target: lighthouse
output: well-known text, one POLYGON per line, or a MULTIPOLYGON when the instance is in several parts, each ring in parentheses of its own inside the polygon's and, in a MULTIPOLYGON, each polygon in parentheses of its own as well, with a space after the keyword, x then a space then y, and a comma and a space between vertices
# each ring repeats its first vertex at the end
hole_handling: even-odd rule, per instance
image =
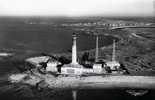
POLYGON ((73 43, 72 41, 73 45, 72 43, 72 60, 71 64, 75 65, 78 64, 77 59, 77 46, 76 41, 77 37, 75 33, 73 33, 72 38, 73 43))
POLYGON ((61 70, 61 74, 66 75, 82 75, 83 74, 83 70, 84 70, 83 66, 78 63, 77 58, 77 44, 76 43, 77 37, 75 33, 73 33, 72 38, 72 43, 73 41, 72 48, 72 60, 70 64, 66 64, 62 66, 61 70))

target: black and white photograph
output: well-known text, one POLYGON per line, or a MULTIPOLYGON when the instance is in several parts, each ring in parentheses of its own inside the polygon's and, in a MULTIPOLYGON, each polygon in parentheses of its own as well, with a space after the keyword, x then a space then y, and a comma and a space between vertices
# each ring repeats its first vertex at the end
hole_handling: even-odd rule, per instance
POLYGON ((155 0, 0 0, 0 100, 155 100, 155 0))

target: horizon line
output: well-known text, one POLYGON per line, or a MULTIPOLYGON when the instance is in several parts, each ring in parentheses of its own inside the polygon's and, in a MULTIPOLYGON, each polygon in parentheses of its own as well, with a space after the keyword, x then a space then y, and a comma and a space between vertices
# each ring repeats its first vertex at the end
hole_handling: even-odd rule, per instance
POLYGON ((85 17, 145 17, 143 18, 148 17, 155 17, 155 15, 143 15, 145 16, 139 15, 116 15, 118 16, 114 15, 83 15, 75 16, 61 15, 0 15, 0 17, 62 17, 66 18, 64 17, 69 18, 78 18, 82 17, 80 18, 85 17))

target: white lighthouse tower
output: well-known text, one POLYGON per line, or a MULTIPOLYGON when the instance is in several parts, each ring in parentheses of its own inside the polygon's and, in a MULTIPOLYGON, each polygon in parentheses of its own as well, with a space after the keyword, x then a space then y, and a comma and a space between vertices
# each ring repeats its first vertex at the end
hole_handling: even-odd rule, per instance
POLYGON ((77 48, 76 41, 77 37, 75 33, 73 33, 72 38, 72 43, 73 41, 72 48, 72 62, 69 64, 65 64, 61 69, 61 74, 68 75, 82 75, 83 73, 83 66, 78 63, 77 58, 77 48))
POLYGON ((73 33, 72 38, 73 36, 72 41, 73 41, 72 48, 72 60, 71 64, 76 65, 78 64, 77 59, 77 50, 76 41, 77 37, 75 33, 73 33))

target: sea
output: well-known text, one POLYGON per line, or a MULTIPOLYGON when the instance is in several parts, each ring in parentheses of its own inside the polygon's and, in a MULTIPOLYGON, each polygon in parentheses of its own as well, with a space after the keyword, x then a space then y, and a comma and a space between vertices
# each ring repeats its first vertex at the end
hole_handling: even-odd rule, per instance
MULTIPOLYGON (((77 45, 78 51, 82 51, 92 49, 96 48, 95 47, 95 36, 93 35, 88 34, 82 31, 77 31, 70 27, 64 27, 58 26, 62 23, 74 23, 78 21, 88 21, 85 19, 79 20, 71 19, 71 21, 67 18, 51 18, 29 17, 1 17, 0 20, 0 51, 3 52, 10 52, 14 54, 13 57, 0 57, 0 100, 72 100, 72 96, 71 91, 54 90, 50 89, 37 90, 35 87, 33 87, 26 85, 17 84, 13 84, 8 81, 8 76, 15 70, 16 66, 16 60, 18 61, 32 55, 44 53, 48 53, 52 54, 57 53, 67 53, 71 51, 72 41, 72 35, 73 33, 77 33, 78 38, 77 39, 77 45)), ((136 97, 129 94, 124 90, 79 90, 77 96, 77 100, 147 100, 145 99, 154 100, 155 98, 155 92, 153 91, 149 91, 146 95, 142 96, 136 96, 136 97)), ((99 46, 100 47, 111 45, 114 39, 118 39, 116 38, 117 37, 101 35, 99 39, 100 39, 99 46)))

